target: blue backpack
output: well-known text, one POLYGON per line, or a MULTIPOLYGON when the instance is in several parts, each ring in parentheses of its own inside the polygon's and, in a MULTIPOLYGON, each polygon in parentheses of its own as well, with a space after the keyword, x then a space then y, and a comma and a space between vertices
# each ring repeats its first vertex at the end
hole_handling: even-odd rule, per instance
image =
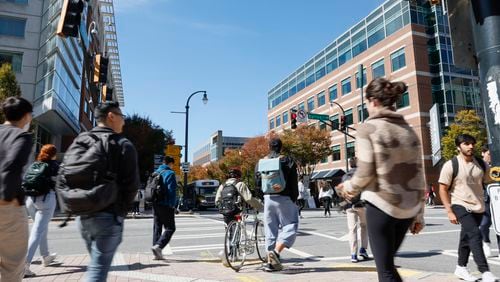
POLYGON ((260 159, 258 165, 258 172, 260 173, 262 182, 261 188, 264 194, 273 194, 282 192, 286 188, 286 183, 284 175, 281 167, 280 157, 260 159))

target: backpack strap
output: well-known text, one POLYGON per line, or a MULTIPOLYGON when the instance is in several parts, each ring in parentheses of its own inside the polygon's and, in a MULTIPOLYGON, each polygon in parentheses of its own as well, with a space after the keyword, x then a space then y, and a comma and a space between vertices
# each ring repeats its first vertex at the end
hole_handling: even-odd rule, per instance
POLYGON ((451 181, 450 186, 453 184, 454 180, 458 174, 459 166, 459 164, 457 156, 455 156, 451 159, 453 174, 452 172, 452 177, 451 181))
POLYGON ((474 156, 475 159, 478 163, 483 171, 484 172, 486 172, 486 165, 483 159, 480 158, 476 156, 474 156))

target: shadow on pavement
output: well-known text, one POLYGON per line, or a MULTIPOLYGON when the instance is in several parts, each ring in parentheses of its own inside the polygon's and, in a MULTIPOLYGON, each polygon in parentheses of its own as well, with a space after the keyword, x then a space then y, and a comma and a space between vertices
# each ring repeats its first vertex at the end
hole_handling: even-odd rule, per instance
POLYGON ((418 258, 434 256, 441 255, 441 252, 437 251, 433 251, 431 250, 427 252, 412 252, 404 253, 406 252, 397 253, 396 255, 397 257, 408 258, 418 258))

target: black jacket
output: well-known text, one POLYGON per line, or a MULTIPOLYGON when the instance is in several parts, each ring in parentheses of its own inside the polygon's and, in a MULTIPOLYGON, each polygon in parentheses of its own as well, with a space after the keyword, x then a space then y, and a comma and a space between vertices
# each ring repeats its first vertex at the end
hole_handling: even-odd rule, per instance
MULTIPOLYGON (((296 164, 292 158, 288 156, 280 156, 281 167, 286 183, 285 189, 278 195, 289 196, 294 203, 296 201, 299 193, 298 190, 298 179, 297 168, 296 164)), ((261 189, 262 182, 260 174, 258 171, 258 162, 255 168, 255 178, 256 176, 255 182, 257 187, 261 189)), ((279 156, 279 153, 272 152, 267 156, 270 158, 275 158, 279 156)))
MULTIPOLYGON (((128 139, 121 135, 116 133, 113 137, 117 144, 117 148, 113 148, 109 151, 112 155, 113 163, 112 169, 117 173, 117 186, 119 191, 117 200, 114 205, 104 210, 120 216, 125 216, 132 204, 140 184, 137 162, 137 153, 135 147, 128 139)), ((96 127, 90 131, 98 136, 104 134, 115 133, 112 129, 105 127, 96 127)))
POLYGON ((32 152, 32 143, 33 145, 32 135, 19 128, 9 125, 0 125, 0 200, 11 201, 16 198, 22 206, 24 203, 24 198, 25 196, 21 186, 23 174, 23 170, 32 152))

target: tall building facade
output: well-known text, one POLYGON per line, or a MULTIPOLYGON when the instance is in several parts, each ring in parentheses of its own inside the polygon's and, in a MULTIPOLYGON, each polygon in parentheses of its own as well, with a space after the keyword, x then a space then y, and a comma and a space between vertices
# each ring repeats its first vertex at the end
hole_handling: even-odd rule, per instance
MULTIPOLYGON (((418 135, 423 146, 421 153, 424 163, 425 175, 428 183, 435 183, 438 178, 438 170, 433 166, 429 122, 429 110, 434 104, 438 104, 439 120, 442 126, 446 127, 453 121, 456 112, 463 109, 473 109, 482 114, 477 72, 458 68, 453 65, 451 42, 447 18, 440 5, 430 5, 428 1, 388 0, 336 39, 268 92, 268 130, 278 132, 290 127, 290 110, 294 109, 319 114, 327 114, 335 125, 339 124, 340 117, 344 114, 346 124, 355 129, 362 121, 362 113, 367 118, 366 103, 362 105, 361 88, 365 94, 367 82, 378 77, 384 77, 391 80, 403 81, 408 85, 408 89, 396 106, 398 113, 402 114, 418 135), (359 78, 362 64, 363 80, 359 78), (343 107, 343 113, 335 102, 343 107)), ((342 133, 314 120, 309 120, 307 124, 316 124, 321 129, 331 131, 332 149, 331 156, 317 164, 316 169, 322 171, 337 169, 346 169, 346 159, 355 155, 355 140, 349 137, 346 142, 342 133)), ((356 131, 352 129, 349 133, 355 137, 356 131)))
MULTIPOLYGON (((11 63, 21 87, 22 95, 34 104, 34 128, 37 148, 46 143, 53 143, 63 152, 79 132, 90 129, 95 123, 92 113, 94 106, 101 100, 103 85, 92 83, 94 56, 99 53, 110 56, 114 50, 118 57, 117 46, 108 46, 111 40, 116 44, 116 33, 107 31, 114 28, 113 0, 97 0, 85 1, 79 35, 77 38, 71 37, 64 38, 55 34, 60 17, 64 0, 0 0, 0 63, 7 62, 11 63), (110 32, 115 36, 110 40, 110 32)), ((123 107, 123 93, 121 87, 121 79, 119 58, 116 58, 117 64, 109 66, 111 74, 108 85, 114 85, 115 91, 114 100, 120 101, 123 107)))
POLYGON ((194 152, 193 157, 193 165, 200 165, 204 166, 221 159, 227 149, 239 149, 250 139, 247 137, 237 137, 223 136, 223 132, 220 130, 211 135, 208 142, 202 145, 194 152))

